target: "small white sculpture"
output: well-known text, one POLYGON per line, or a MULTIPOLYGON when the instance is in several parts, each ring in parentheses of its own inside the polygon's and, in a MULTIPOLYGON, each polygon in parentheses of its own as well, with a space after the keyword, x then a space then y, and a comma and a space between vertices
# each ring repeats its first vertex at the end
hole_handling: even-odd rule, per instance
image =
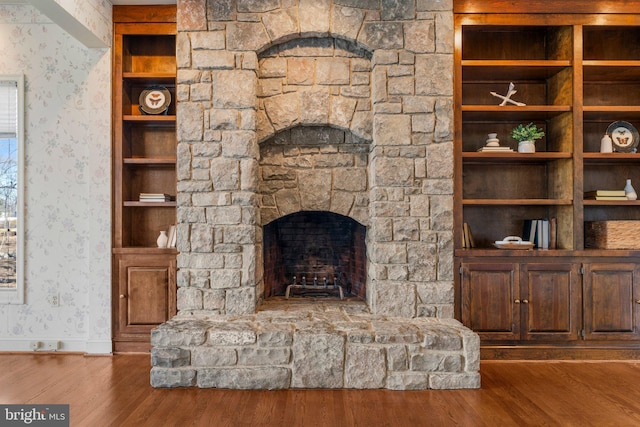
POLYGON ((508 91, 506 95, 506 96, 501 95, 495 92, 490 92, 490 94, 500 99, 502 99, 502 102, 498 105, 500 106, 504 106, 508 103, 510 103, 517 106, 524 106, 527 104, 513 100, 511 98, 516 92, 517 94, 517 90, 515 90, 515 85, 511 82, 509 85, 508 91))

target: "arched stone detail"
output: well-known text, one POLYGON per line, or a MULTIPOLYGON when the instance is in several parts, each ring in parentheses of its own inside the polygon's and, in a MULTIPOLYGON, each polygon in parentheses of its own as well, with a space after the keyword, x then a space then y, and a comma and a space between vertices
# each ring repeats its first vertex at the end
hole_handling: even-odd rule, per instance
POLYGON ((371 53, 346 40, 330 38, 302 38, 272 46, 261 53, 258 58, 258 94, 257 135, 258 141, 264 141, 279 132, 298 126, 329 126, 348 131, 363 139, 372 140, 373 117, 371 98, 371 53))
POLYGON ((349 217, 367 227, 369 221, 368 168, 369 143, 347 132, 327 127, 297 127, 280 133, 260 145, 259 180, 261 225, 265 225, 283 216, 302 211, 326 211, 349 217))

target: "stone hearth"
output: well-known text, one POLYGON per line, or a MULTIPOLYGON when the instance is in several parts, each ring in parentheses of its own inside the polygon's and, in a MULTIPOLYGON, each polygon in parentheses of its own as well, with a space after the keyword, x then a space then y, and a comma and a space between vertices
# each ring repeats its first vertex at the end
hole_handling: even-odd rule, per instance
POLYGON ((406 389, 479 387, 479 348, 477 336, 453 319, 453 141, 452 126, 453 19, 452 0, 179 0, 177 45, 178 187, 178 316, 153 331, 151 384, 157 387, 192 386, 234 388, 375 388, 406 389), (304 212, 337 214, 351 219, 362 225, 366 249, 359 252, 357 263, 365 265, 362 283, 364 301, 270 299, 272 274, 265 272, 265 227, 286 216, 304 212))

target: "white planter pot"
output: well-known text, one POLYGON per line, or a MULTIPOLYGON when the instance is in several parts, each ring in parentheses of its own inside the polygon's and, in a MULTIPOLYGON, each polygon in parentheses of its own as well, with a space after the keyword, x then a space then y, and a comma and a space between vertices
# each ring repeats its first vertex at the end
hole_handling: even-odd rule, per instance
POLYGON ((534 141, 520 141, 518 144, 518 152, 523 153, 535 153, 535 145, 534 141))

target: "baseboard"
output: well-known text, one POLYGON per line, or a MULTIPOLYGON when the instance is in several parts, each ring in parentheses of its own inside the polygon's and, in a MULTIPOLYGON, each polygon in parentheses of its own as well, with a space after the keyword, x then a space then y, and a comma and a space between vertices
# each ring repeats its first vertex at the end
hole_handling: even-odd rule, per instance
POLYGON ((110 340, 105 341, 73 339, 62 339, 49 337, 45 338, 39 338, 34 337, 26 339, 0 339, 0 352, 15 352, 46 353, 58 352, 81 353, 96 355, 102 355, 111 354, 112 344, 110 340), (59 344, 57 349, 53 350, 44 346, 44 343, 51 343, 58 342, 59 344), (41 342, 41 347, 35 350, 31 347, 33 342, 41 342))
POLYGON ((606 346, 576 347, 544 346, 546 345, 532 346, 482 345, 480 351, 481 360, 635 360, 640 359, 640 349, 637 345, 623 346, 606 346))

